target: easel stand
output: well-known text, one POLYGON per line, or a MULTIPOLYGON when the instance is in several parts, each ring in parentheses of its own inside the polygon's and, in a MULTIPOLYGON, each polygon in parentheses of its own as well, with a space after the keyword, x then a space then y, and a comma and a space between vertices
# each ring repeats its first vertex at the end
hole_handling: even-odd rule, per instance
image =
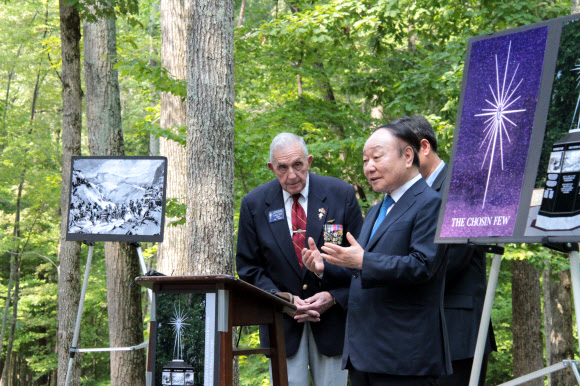
MULTIPOLYGON (((500 270, 501 260, 504 252, 503 243, 496 246, 482 246, 487 253, 494 253, 488 281, 485 299, 480 324, 470 379, 469 386, 478 386, 485 346, 490 322, 491 312, 495 295, 500 270)), ((573 289, 577 328, 580 332, 580 269, 578 244, 574 243, 556 244, 550 244, 547 239, 543 246, 565 252, 569 252, 572 287, 573 289)), ((502 384, 499 386, 515 386, 560 370, 570 366, 574 373, 577 381, 580 385, 580 374, 578 368, 580 361, 570 360, 565 360, 561 362, 523 376, 502 384)))
POLYGON ((485 346, 487 338, 489 326, 491 318, 491 313, 499 276, 501 261, 504 251, 503 244, 499 244, 496 246, 485 245, 480 246, 484 249, 485 253, 493 253, 494 255, 491 266, 481 319, 479 327, 478 335, 470 379, 469 386, 477 386, 479 381, 485 346))
MULTIPOLYGON (((103 348, 81 349, 77 348, 78 339, 80 331, 80 326, 84 305, 84 304, 91 266, 95 242, 93 241, 85 241, 83 243, 89 246, 87 261, 84 274, 78 310, 77 314, 73 339, 70 350, 70 356, 66 375, 65 386, 68 386, 72 366, 76 353, 88 352, 121 351, 132 351, 148 347, 148 340, 136 346, 129 347, 107 348, 103 348)), ((139 258, 141 269, 144 276, 147 271, 141 248, 140 243, 136 242, 129 243, 136 248, 139 258)), ((152 292, 149 288, 147 291, 150 302, 152 301, 152 292)))

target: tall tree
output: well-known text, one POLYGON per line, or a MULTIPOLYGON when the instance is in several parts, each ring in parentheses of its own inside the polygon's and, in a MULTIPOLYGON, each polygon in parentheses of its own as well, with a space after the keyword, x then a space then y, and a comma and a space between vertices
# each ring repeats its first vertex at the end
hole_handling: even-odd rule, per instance
MULTIPOLYGON (((149 66, 152 68, 157 67, 159 63, 155 58, 157 53, 158 53, 156 45, 154 43, 155 38, 159 36, 159 30, 157 20, 157 16, 160 10, 159 0, 154 0, 151 5, 151 9, 149 19, 148 36, 149 34, 149 66)), ((153 134, 150 134, 149 147, 149 156, 160 156, 160 138, 153 134)), ((151 84, 150 88, 155 96, 155 101, 151 101, 151 108, 155 108, 158 102, 158 93, 151 84)))
MULTIPOLYGON (((11 253, 10 275, 14 280, 14 293, 12 301, 12 314, 10 330, 4 366, 0 381, 0 386, 7 386, 11 380, 11 371, 13 364, 11 361, 12 352, 17 315, 19 298, 20 282, 20 268, 21 258, 19 254, 21 231, 21 226, 20 221, 22 205, 22 193, 25 177, 25 168, 22 172, 16 200, 16 209, 13 234, 13 247, 11 253)), ((5 322, 3 320, 3 331, 5 322)))
MULTIPOLYGON (((84 21, 84 32, 85 73, 89 146, 91 155, 124 155, 124 147, 121 120, 121 111, 118 73, 113 67, 115 63, 117 50, 115 18, 110 9, 108 15, 102 15, 94 21, 84 21)), ((134 278, 140 275, 139 263, 135 248, 126 243, 105 242, 105 252, 107 279, 107 296, 110 346, 114 347, 133 346, 142 342, 143 336, 141 301, 139 288, 130 285, 134 278)), ((145 354, 143 350, 124 352, 111 352, 111 383, 116 385, 145 384, 145 354)))
POLYGON ((188 181, 187 214, 188 255, 192 260, 193 274, 234 274, 234 197, 233 193, 234 171, 234 98, 233 47, 233 0, 195 0, 192 7, 187 37, 187 174, 188 181))
MULTIPOLYGON (((574 342, 573 331, 571 287, 571 279, 569 270, 561 271, 554 274, 547 268, 543 275, 544 320, 544 328, 546 343, 546 361, 548 366, 559 363, 566 359, 570 360, 574 359, 574 342)), ((548 384, 554 386, 571 386, 576 384, 576 380, 571 368, 565 369, 548 375, 548 384)))
MULTIPOLYGON (((171 76, 177 79, 186 80, 186 45, 187 19, 192 2, 185 0, 161 0, 161 31, 162 35, 161 52, 161 65, 166 68, 171 76)), ((194 270, 193 260, 187 255, 187 236, 185 224, 168 224, 178 219, 169 217, 166 222, 164 236, 164 242, 159 245, 157 268, 160 272, 170 275, 192 274, 194 270)), ((187 193, 186 150, 183 144, 167 138, 160 138, 160 154, 168 158, 167 187, 167 198, 184 204, 187 193)), ((186 104, 181 97, 164 91, 161 95, 161 127, 176 132, 182 127, 186 125, 186 104)))
MULTIPOLYGON (((61 218, 59 248, 59 255, 60 265, 59 269, 58 318, 58 369, 57 373, 58 385, 64 385, 69 359, 69 351, 73 337, 76 314, 79 305, 80 287, 80 257, 81 243, 65 241, 67 226, 67 215, 70 189, 69 185, 71 161, 72 155, 81 155, 82 107, 82 101, 80 47, 81 30, 80 17, 77 9, 65 0, 59 0, 62 62, 62 68, 61 72, 63 108, 62 113, 62 177, 60 202, 61 218)), ((76 355, 70 377, 70 385, 80 385, 80 355, 76 355)))
MULTIPOLYGON (((187 173, 188 185, 186 222, 188 241, 188 256, 191 260, 192 274, 234 274, 234 45, 234 0, 194 0, 189 17, 189 25, 187 37, 187 173)), ((238 379, 237 365, 235 360, 233 379, 226 379, 224 383, 229 384, 238 379)))
MULTIPOLYGON (((512 260, 512 279, 513 347, 514 377, 523 376, 544 367, 542 334, 541 327, 541 291, 539 279, 539 271, 533 264, 526 260, 512 260)), ((542 378, 528 382, 532 386, 541 386, 545 383, 542 378)))

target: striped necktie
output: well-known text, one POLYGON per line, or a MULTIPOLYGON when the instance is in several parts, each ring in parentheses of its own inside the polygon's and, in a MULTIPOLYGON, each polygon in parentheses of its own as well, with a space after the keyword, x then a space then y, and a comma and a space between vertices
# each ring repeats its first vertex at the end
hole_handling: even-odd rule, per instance
POLYGON ((305 246, 306 237, 306 215, 304 210, 300 204, 298 200, 301 195, 299 194, 294 194, 292 197, 294 201, 292 207, 292 214, 291 218, 292 222, 292 239, 299 264, 301 269, 303 267, 302 250, 305 246))

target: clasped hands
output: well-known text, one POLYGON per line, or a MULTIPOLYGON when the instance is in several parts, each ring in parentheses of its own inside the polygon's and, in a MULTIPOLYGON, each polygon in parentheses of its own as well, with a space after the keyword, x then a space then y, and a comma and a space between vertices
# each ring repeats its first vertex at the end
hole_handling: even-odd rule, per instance
MULTIPOLYGON (((361 269, 363 259, 364 251, 351 234, 347 232, 346 237, 350 244, 350 247, 343 247, 330 243, 325 243, 321 249, 326 253, 321 253, 316 246, 314 240, 310 237, 308 240, 308 248, 304 248, 302 251, 303 262, 306 268, 320 276, 324 271, 324 263, 323 259, 334 265, 350 268, 361 269)), ((320 321, 320 315, 331 307, 334 302, 333 296, 328 291, 324 291, 318 293, 311 297, 306 299, 302 299, 295 295, 294 298, 294 304, 298 309, 290 315, 299 322, 316 322, 320 321)))
POLYGON ((330 308, 334 303, 333 295, 326 291, 316 293, 316 294, 306 299, 302 299, 298 296, 293 296, 293 304, 298 308, 295 312, 288 314, 291 316, 297 321, 302 323, 305 322, 320 322, 320 315, 330 308))

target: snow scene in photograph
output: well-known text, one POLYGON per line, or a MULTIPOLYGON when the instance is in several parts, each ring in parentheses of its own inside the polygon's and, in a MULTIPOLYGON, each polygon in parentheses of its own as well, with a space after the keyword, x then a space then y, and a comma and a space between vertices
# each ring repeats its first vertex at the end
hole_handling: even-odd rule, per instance
POLYGON ((77 159, 73 164, 71 187, 71 198, 69 210, 68 225, 69 233, 92 234, 136 235, 160 235, 162 221, 164 174, 164 160, 154 159, 129 159, 77 159))

